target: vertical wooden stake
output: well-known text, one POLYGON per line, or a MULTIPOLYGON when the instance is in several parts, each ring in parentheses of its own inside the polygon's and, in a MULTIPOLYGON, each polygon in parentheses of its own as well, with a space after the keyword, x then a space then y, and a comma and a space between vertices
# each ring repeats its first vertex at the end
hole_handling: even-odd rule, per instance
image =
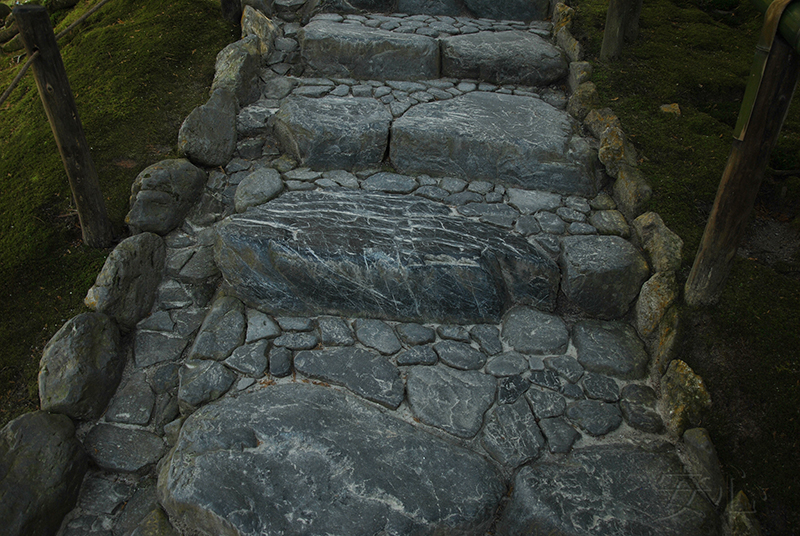
POLYGON ((98 178, 83 131, 82 126, 46 8, 34 5, 24 5, 13 8, 23 44, 29 56, 38 50, 39 54, 32 64, 34 76, 43 105, 54 135, 68 178, 79 216, 84 242, 91 247, 109 247, 113 240, 112 226, 107 216, 104 200, 100 190, 98 178))
POLYGON ((626 37, 635 39, 638 34, 640 13, 642 4, 641 0, 610 0, 607 15, 600 55, 601 61, 607 61, 618 57, 623 47, 623 42, 626 37))
POLYGON ((221 0, 221 7, 223 18, 237 27, 241 25, 241 21, 243 10, 241 3, 241 0, 221 0))
POLYGON ((685 287, 685 301, 693 306, 709 305, 717 300, 730 271, 733 260, 751 214, 770 154, 776 143, 798 81, 800 62, 797 55, 782 36, 778 34, 774 41, 766 63, 761 85, 753 106, 752 116, 742 141, 734 140, 731 152, 718 189, 714 205, 705 229, 701 244, 685 287))

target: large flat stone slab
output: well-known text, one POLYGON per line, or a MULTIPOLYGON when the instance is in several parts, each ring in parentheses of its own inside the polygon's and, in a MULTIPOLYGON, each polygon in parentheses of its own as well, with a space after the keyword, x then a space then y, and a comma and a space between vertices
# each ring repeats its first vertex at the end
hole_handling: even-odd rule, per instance
POLYGON ((497 534, 507 536, 524 536, 544 534, 557 534, 567 536, 599 536, 625 534, 656 534, 664 536, 696 536, 716 534, 716 517, 713 507, 697 489, 672 448, 649 451, 629 445, 592 446, 575 452, 556 461, 523 467, 516 477, 510 502, 504 513, 497 534))
POLYGON ((323 98, 291 97, 284 100, 275 116, 275 132, 282 147, 305 165, 317 169, 354 169, 380 165, 385 155, 388 143, 389 128, 392 117, 383 105, 371 98, 345 98, 328 96, 323 98))
POLYGON ((483 32, 449 37, 441 40, 442 68, 442 76, 448 77, 477 79, 500 84, 521 84, 533 86, 542 86, 549 85, 565 77, 568 71, 568 66, 563 52, 537 35, 521 31, 506 31, 504 32, 483 32))
POLYGON ((578 126, 567 114, 536 98, 485 92, 473 92, 453 99, 422 104, 413 107, 393 123, 391 131, 390 158, 397 170, 403 173, 426 173, 432 175, 454 175, 471 180, 484 180, 518 186, 533 190, 543 190, 569 194, 592 195, 596 192, 591 170, 592 152, 585 140, 578 135, 578 126))
POLYGON ((362 79, 402 80, 439 78, 439 45, 436 40, 422 35, 397 33, 350 24, 345 24, 328 21, 316 21, 310 23, 300 31, 300 40, 303 60, 310 72, 332 76, 362 79))
POLYGON ((160 499, 172 522, 183 533, 254 535, 269 534, 336 534, 359 535, 390 534, 485 534, 506 486, 499 472, 483 457, 435 437, 362 402, 355 397, 323 387, 301 384, 273 386, 205 406, 186 420, 173 453, 160 474, 158 488, 160 499))
POLYGON ((268 203, 222 221, 217 227, 216 259, 230 291, 252 307, 277 314, 308 315, 328 314, 401 320, 465 323, 496 322, 513 303, 524 303, 550 311, 554 306, 559 276, 557 265, 538 247, 496 228, 451 215, 448 207, 425 199, 352 191, 290 192, 268 203))

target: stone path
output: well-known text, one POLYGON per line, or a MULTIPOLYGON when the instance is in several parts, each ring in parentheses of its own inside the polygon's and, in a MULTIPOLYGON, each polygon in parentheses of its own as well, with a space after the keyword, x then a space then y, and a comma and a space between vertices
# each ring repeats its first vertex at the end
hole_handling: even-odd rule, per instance
MULTIPOLYGON (((365 534, 714 534, 719 500, 683 463, 653 386, 652 360, 634 303, 651 270, 646 254, 629 242, 630 227, 604 188, 596 142, 569 113, 562 85, 569 68, 563 51, 551 44, 551 23, 463 17, 461 3, 400 1, 412 15, 322 13, 301 26, 294 11, 304 4, 277 0, 274 28, 250 10, 248 23, 271 35, 262 64, 241 51, 265 44, 253 38, 221 54, 238 67, 197 115, 186 120, 180 142, 190 160, 145 170, 136 183, 130 223, 144 242, 164 238, 146 251, 155 276, 131 278, 130 289, 149 282, 158 286, 145 312, 127 320, 129 357, 122 381, 101 418, 82 423, 77 430, 93 464, 59 534, 365 534)), ((519 17, 548 16, 546 5, 523 3, 498 16, 499 3, 465 2, 472 12, 508 19, 521 8, 539 10, 519 17)), ((116 309, 103 298, 116 279, 101 275, 87 300, 108 314, 116 309)))

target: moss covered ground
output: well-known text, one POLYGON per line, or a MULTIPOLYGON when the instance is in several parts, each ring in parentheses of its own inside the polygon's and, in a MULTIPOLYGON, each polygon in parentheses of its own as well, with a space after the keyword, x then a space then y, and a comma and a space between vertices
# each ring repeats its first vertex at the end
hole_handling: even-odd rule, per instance
MULTIPOLYGON (((98 174, 110 217, 121 239, 131 183, 142 168, 174 154, 178 128, 189 111, 206 100, 213 76, 214 59, 219 50, 237 38, 232 28, 222 20, 219 3, 211 0, 112 0, 60 42, 62 55, 98 174)), ((82 301, 109 252, 84 247, 65 172, 32 77, 29 73, 0 110, 0 345, 0 425, 38 405, 36 376, 43 346, 65 320, 84 309, 82 301)), ((81 0, 73 10, 50 14, 59 32, 100 0, 81 0)), ((20 68, 18 54, 0 54, 0 90, 5 90, 20 68)))
MULTIPOLYGON (((656 192, 650 205, 685 242, 681 281, 688 277, 731 145, 732 135, 762 20, 746 0, 645 0, 639 39, 627 45, 620 59, 602 64, 598 59, 607 5, 603 0, 575 0, 578 15, 574 29, 594 67, 594 77, 603 105, 614 109, 639 153, 640 165, 656 192), (661 112, 660 105, 678 103, 682 112, 679 117, 661 112)), ((712 397, 712 410, 702 424, 710 430, 734 491, 743 490, 752 501, 766 534, 796 534, 800 525, 800 353, 800 258, 796 255, 783 263, 765 263, 755 258, 737 258, 719 305, 702 310, 684 309, 685 327, 680 357, 704 378, 712 397)), ((754 218, 778 222, 790 236, 799 228, 800 180, 796 174, 779 175, 775 170, 800 170, 800 100, 796 95, 761 189, 754 218)))
MULTIPOLYGON (((688 274, 730 148, 731 136, 761 21, 746 0, 646 0, 642 14, 640 39, 626 47, 621 59, 604 65, 597 61, 608 2, 601 0, 574 0, 579 15, 574 30, 595 66, 594 78, 604 104, 613 107, 640 153, 641 166, 657 192, 650 206, 685 240, 683 278, 688 274), (679 103, 680 118, 661 113, 660 104, 679 103)), ((738 259, 718 307, 686 312, 682 357, 706 379, 714 407, 704 424, 711 432, 734 489, 743 489, 753 501, 766 534, 792 534, 800 524, 800 465, 797 454, 800 437, 800 284, 796 258, 784 266, 766 265, 755 260, 738 259)), ((211 0, 113 0, 60 44, 111 218, 121 236, 131 181, 143 167, 173 154, 178 126, 188 112, 207 98, 216 52, 237 37, 220 17, 219 3, 211 0)), ((82 300, 108 253, 83 247, 65 174, 30 74, 0 110, 0 402, 0 425, 37 405, 36 374, 43 345, 66 320, 83 309, 82 300)), ((758 202, 758 216, 796 224, 800 203, 800 177, 767 177, 758 202)), ((770 166, 779 170, 800 170, 800 105, 796 98, 770 166)), ((0 55, 0 89, 4 89, 20 68, 15 55, 0 55)), ((99 0, 81 0, 73 11, 52 15, 59 31, 99 0)))

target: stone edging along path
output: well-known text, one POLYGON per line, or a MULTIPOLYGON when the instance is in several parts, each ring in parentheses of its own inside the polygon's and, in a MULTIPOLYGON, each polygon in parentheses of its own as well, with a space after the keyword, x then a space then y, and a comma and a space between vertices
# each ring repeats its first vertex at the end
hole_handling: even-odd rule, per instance
POLYGON ((244 38, 220 52, 210 100, 187 117, 178 140, 188 158, 161 162, 143 171, 134 182, 128 223, 135 234, 112 252, 85 301, 95 311, 72 318, 47 345, 40 367, 41 410, 17 419, 1 432, 7 460, 21 460, 2 484, 31 492, 1 495, 0 509, 18 534, 29 528, 66 534, 281 534, 285 533, 410 534, 438 531, 461 534, 611 533, 710 534, 718 530, 727 492, 706 430, 691 427, 708 398, 700 379, 673 354, 678 321, 675 305, 681 242, 654 213, 640 213, 650 191, 613 112, 595 109, 591 72, 569 30, 570 9, 559 3, 554 9, 555 47, 548 42, 551 24, 444 16, 320 13, 305 26, 295 21, 303 3, 277 2, 274 21, 249 5, 242 21, 244 38), (498 47, 537 51, 494 61, 498 47), (30 456, 50 460, 43 468, 30 468, 30 456), (570 96, 551 84, 567 78, 570 96))

